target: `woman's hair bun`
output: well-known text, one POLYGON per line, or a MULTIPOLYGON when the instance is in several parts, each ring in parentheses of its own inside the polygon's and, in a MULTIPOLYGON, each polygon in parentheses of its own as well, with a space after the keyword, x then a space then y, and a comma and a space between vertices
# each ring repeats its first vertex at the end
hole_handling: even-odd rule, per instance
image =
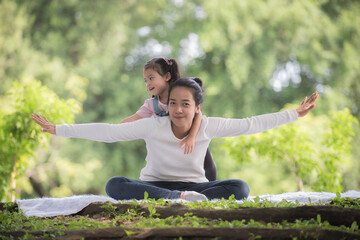
POLYGON ((198 83, 198 84, 201 88, 203 85, 203 83, 201 79, 197 77, 193 77, 192 79, 197 83, 198 83))

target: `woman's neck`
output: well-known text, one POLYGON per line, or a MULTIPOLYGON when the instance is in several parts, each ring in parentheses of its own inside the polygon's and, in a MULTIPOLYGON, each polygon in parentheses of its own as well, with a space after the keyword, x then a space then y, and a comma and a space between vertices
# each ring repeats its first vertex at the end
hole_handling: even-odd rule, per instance
POLYGON ((179 127, 175 126, 171 121, 171 127, 172 131, 176 138, 181 139, 182 139, 188 135, 190 131, 191 127, 192 126, 188 127, 179 127))

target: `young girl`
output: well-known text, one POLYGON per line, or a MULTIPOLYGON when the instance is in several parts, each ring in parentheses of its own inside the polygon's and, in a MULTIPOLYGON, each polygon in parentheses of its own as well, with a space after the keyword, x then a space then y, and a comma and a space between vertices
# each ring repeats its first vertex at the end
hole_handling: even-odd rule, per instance
MULTIPOLYGON (((137 112, 133 115, 124 119, 121 123, 132 122, 144 118, 152 117, 155 113, 158 117, 168 116, 167 108, 169 87, 175 81, 180 78, 180 72, 178 63, 175 59, 159 58, 153 58, 144 65, 143 72, 144 79, 147 91, 153 95, 153 98, 147 99, 137 112)), ((194 124, 189 134, 180 144, 180 148, 184 148, 184 154, 188 154, 192 152, 194 148, 195 139, 201 123, 201 112, 194 118, 194 124)), ((209 150, 208 149, 204 161, 205 175, 210 182, 216 180, 216 168, 209 150)))
POLYGON ((42 131, 58 136, 80 138, 107 142, 128 141, 138 139, 145 139, 147 151, 146 165, 141 171, 139 180, 130 179, 125 177, 113 177, 107 182, 105 190, 108 196, 118 200, 133 199, 143 199, 145 190, 149 197, 156 199, 162 198, 175 199, 179 198, 190 201, 198 201, 212 199, 228 198, 232 195, 238 200, 247 198, 250 190, 247 183, 238 179, 219 180, 209 182, 205 177, 203 166, 203 160, 210 142, 214 138, 231 137, 259 133, 278 126, 296 121, 299 117, 303 117, 312 110, 318 97, 318 93, 313 93, 309 99, 305 98, 300 106, 296 109, 275 113, 262 115, 241 119, 230 119, 203 116, 196 140, 197 145, 192 154, 185 154, 178 148, 178 144, 188 135, 194 123, 195 116, 199 113, 203 98, 200 79, 188 78, 181 78, 172 84, 169 94, 169 116, 160 118, 147 118, 124 124, 104 124, 100 123, 64 125, 52 125, 45 116, 41 117, 37 114, 31 117, 42 127, 42 131))

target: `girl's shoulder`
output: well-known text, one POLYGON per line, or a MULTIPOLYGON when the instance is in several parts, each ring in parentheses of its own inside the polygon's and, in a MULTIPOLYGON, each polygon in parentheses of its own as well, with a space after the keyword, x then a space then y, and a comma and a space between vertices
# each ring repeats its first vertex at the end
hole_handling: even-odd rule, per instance
POLYGON ((149 98, 145 100, 143 105, 150 107, 152 107, 153 102, 153 98, 149 98))
POLYGON ((143 118, 148 118, 152 116, 155 112, 153 106, 153 98, 149 98, 144 101, 144 103, 139 109, 136 113, 137 114, 143 118))

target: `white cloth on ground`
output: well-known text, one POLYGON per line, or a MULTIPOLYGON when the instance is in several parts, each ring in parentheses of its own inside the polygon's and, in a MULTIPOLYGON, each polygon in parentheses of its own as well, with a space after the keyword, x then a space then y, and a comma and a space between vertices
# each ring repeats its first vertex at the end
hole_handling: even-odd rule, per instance
MULTIPOLYGON (((90 204, 96 202, 105 202, 118 203, 118 201, 109 197, 101 195, 75 195, 70 197, 58 198, 41 198, 17 200, 17 204, 24 214, 25 216, 30 217, 34 216, 37 217, 50 217, 54 216, 76 214, 90 204)), ((332 199, 336 197, 336 193, 326 192, 304 192, 300 191, 298 192, 288 192, 274 195, 270 194, 263 195, 259 195, 260 201, 268 200, 270 202, 277 203, 283 200, 295 203, 297 199, 300 204, 308 204, 310 198, 312 203, 319 204, 319 203, 323 204, 327 203, 332 199)), ((340 194, 342 199, 348 197, 352 199, 360 198, 360 191, 351 190, 340 194)), ((250 196, 247 201, 252 201, 258 196, 250 196)), ((182 202, 182 199, 174 200, 172 198, 171 202, 182 202)), ((237 201, 240 203, 243 201, 237 201)))
POLYGON ((76 213, 80 211, 90 204, 94 202, 105 202, 109 201, 113 203, 117 203, 118 201, 107 196, 99 195, 75 195, 70 197, 58 198, 50 198, 48 197, 31 199, 17 200, 17 204, 24 214, 25 216, 29 217, 33 216, 38 217, 49 217, 63 215, 68 215, 76 213))

